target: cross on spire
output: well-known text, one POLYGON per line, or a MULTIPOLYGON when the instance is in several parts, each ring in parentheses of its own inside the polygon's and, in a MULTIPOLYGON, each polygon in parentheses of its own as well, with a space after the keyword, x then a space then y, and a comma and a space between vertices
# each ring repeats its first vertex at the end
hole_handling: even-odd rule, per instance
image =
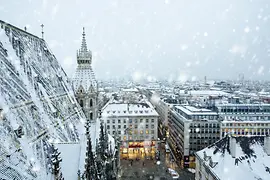
POLYGON ((42 39, 44 39, 44 34, 43 27, 44 29, 44 24, 41 24, 42 32, 41 31, 42 35, 42 39))
POLYGON ((87 46, 85 36, 85 28, 83 27, 82 41, 81 48, 81 52, 87 52, 87 46))

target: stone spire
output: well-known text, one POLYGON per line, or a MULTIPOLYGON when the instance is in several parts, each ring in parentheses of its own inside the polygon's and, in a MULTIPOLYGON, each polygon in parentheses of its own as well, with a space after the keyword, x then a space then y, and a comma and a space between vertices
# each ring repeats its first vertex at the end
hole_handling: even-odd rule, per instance
POLYGON ((92 58, 92 54, 90 50, 87 49, 87 45, 85 35, 86 35, 85 33, 85 29, 83 26, 82 41, 81 47, 77 52, 77 63, 80 64, 85 64, 83 65, 87 64, 90 65, 91 63, 92 58))
POLYGON ((83 26, 83 30, 82 39, 81 50, 79 51, 83 52, 87 52, 88 50, 87 51, 87 46, 85 37, 86 33, 85 35, 85 29, 83 26))

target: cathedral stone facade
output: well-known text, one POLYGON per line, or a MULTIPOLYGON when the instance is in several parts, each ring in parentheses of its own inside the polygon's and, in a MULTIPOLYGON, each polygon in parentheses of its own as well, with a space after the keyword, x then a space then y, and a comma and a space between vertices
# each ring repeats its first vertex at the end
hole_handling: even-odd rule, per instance
POLYGON ((88 120, 93 121, 97 119, 98 117, 98 84, 95 78, 94 72, 93 72, 91 64, 92 62, 92 53, 91 51, 87 49, 87 46, 85 36, 85 31, 83 27, 82 42, 81 47, 77 52, 77 66, 75 74, 73 81, 73 85, 75 93, 76 98, 78 102, 82 108, 88 120))

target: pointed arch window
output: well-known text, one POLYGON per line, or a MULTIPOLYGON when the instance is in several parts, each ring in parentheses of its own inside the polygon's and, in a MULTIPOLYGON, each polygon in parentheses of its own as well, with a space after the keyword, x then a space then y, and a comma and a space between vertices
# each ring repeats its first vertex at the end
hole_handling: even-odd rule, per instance
POLYGON ((93 120, 93 113, 91 111, 90 116, 90 120, 93 120))
POLYGON ((90 99, 90 107, 94 106, 93 105, 93 101, 94 100, 90 99))
POLYGON ((80 106, 83 107, 83 100, 80 100, 80 106))

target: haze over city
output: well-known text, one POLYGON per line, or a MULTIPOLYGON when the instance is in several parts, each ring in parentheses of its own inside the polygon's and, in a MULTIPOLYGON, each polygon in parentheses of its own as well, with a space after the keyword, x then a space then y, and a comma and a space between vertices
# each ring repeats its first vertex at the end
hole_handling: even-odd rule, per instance
POLYGON ((15 1, 7 1, 1 0, 0 7, 0 18, 21 28, 27 27, 27 31, 41 37, 41 24, 44 24, 44 38, 69 76, 72 77, 75 71, 76 63, 76 52, 81 46, 82 27, 86 27, 86 36, 88 48, 93 52, 93 67, 98 80, 119 77, 150 77, 179 80, 190 80, 203 79, 205 75, 210 79, 237 79, 240 74, 244 74, 245 79, 268 80, 270 64, 269 58, 270 52, 269 17, 269 1, 265 0, 257 1, 236 0, 217 1, 213 0, 197 1, 155 0, 147 1, 139 0, 127 1, 121 0, 88 1, 84 0, 68 1, 61 0, 55 1, 44 0, 40 1, 27 0, 15 1))

